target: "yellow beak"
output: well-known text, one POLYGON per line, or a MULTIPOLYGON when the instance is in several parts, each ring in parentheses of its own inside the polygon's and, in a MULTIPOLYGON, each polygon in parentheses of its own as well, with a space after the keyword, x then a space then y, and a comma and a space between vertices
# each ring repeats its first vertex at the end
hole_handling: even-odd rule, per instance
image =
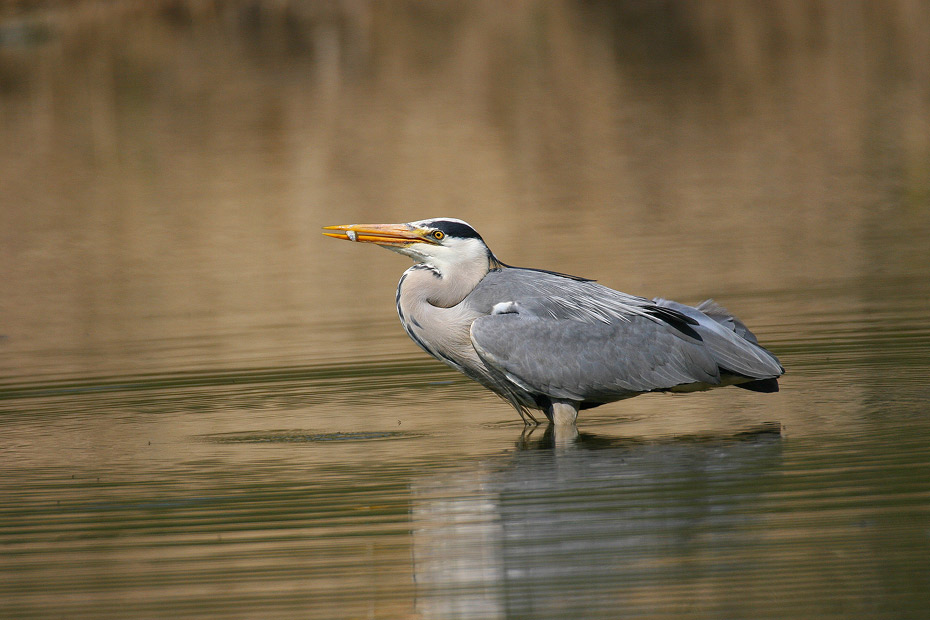
POLYGON ((340 232, 324 232, 323 235, 339 239, 360 242, 372 243, 389 246, 404 246, 417 242, 434 243, 424 234, 425 230, 413 229, 405 224, 353 224, 351 225, 339 225, 323 227, 323 230, 340 232))

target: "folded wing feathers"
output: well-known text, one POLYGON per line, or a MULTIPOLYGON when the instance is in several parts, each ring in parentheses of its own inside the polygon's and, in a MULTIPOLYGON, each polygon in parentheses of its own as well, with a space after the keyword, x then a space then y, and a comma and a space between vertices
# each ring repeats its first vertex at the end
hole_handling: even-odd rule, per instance
POLYGON ((759 345, 755 335, 740 321, 711 300, 705 301, 696 308, 672 301, 658 298, 654 300, 657 305, 674 309, 697 321, 695 329, 701 336, 722 369, 734 373, 754 378, 770 378, 780 376, 784 370, 775 356, 759 345))
POLYGON ((581 401, 608 401, 642 392, 694 383, 719 384, 720 378, 717 365, 705 347, 677 337, 671 331, 643 317, 631 319, 632 325, 581 322, 574 320, 541 318, 510 313, 481 317, 472 323, 471 336, 474 347, 487 366, 523 389, 553 397, 581 401))
POLYGON ((610 289, 591 281, 571 280, 552 274, 516 269, 506 269, 489 274, 469 297, 476 310, 489 314, 507 296, 517 301, 507 305, 507 314, 496 314, 477 319, 472 326, 472 341, 481 358, 509 381, 538 390, 557 398, 578 398, 663 389, 687 383, 719 384, 721 370, 759 379, 777 377, 784 371, 776 358, 761 346, 744 324, 710 299, 696 308, 664 299, 649 300, 610 289))

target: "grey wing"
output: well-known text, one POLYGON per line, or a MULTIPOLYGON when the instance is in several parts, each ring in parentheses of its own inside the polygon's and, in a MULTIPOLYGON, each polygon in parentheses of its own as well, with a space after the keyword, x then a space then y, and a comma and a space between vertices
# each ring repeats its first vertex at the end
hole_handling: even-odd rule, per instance
POLYGON ((752 343, 758 345, 758 340, 755 335, 749 330, 745 324, 711 299, 708 299, 701 303, 695 308, 716 321, 752 343))
POLYGON ((650 300, 610 289, 591 281, 571 279, 546 272, 515 268, 509 268, 489 273, 468 296, 466 303, 475 311, 482 314, 490 314, 494 306, 501 302, 516 301, 521 307, 521 314, 529 313, 542 318, 571 319, 588 323, 595 322, 608 323, 627 320, 629 316, 645 315, 647 308, 654 305, 650 300))
POLYGON ((777 358, 770 352, 758 344, 756 337, 743 323, 720 306, 708 299, 696 308, 665 299, 654 299, 655 305, 673 309, 695 321, 692 327, 701 337, 719 365, 724 371, 752 378, 774 378, 783 374, 784 370, 777 358))
POLYGON ((533 394, 581 402, 608 402, 644 392, 695 383, 720 384, 720 377, 717 364, 700 341, 684 338, 673 329, 644 317, 635 316, 626 321, 612 324, 540 317, 517 313, 487 315, 475 320, 471 327, 471 340, 480 358, 498 378, 533 394))

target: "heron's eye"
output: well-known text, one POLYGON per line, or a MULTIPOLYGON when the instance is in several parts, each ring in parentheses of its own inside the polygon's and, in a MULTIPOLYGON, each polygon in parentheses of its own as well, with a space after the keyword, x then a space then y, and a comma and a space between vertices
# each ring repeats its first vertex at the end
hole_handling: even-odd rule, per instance
POLYGON ((434 239, 438 240, 442 240, 443 239, 445 235, 442 231, 437 230, 433 232, 432 231, 431 235, 434 239))

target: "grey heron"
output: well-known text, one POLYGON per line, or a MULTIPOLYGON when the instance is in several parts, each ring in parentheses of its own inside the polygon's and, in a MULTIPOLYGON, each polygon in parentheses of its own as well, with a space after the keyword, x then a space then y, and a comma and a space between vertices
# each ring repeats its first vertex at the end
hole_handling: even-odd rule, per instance
POLYGON ((397 313, 409 337, 428 353, 509 401, 527 425, 538 423, 532 411, 542 411, 555 426, 574 426, 578 411, 649 392, 687 392, 731 385, 759 392, 775 392, 784 369, 774 355, 763 347, 743 323, 709 299, 695 307, 663 299, 648 299, 613 290, 587 279, 550 271, 508 266, 493 254, 477 231, 464 221, 443 217, 398 224, 355 224, 324 227, 324 235, 349 241, 372 243, 412 258, 415 264, 401 275, 396 294, 397 313))

